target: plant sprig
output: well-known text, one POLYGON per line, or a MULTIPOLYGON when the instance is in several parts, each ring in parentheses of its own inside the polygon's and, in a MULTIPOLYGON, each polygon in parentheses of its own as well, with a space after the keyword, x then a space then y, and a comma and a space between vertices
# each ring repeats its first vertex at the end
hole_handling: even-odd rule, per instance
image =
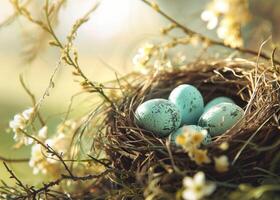
POLYGON ((172 23, 171 29, 172 28, 173 29, 176 27, 180 29, 186 34, 192 37, 193 36, 199 37, 198 38, 202 41, 208 43, 209 45, 213 45, 220 46, 239 51, 240 52, 252 55, 263 58, 267 60, 272 60, 274 64, 280 65, 280 61, 275 59, 274 56, 271 56, 264 53, 249 49, 241 47, 233 47, 221 41, 219 41, 209 38, 202 34, 192 30, 187 27, 179 22, 177 20, 170 16, 162 10, 160 8, 156 3, 151 2, 147 0, 140 0, 143 2, 147 5, 152 8, 158 13, 166 19, 172 23))
POLYGON ((89 10, 82 18, 78 19, 74 25, 73 26, 70 33, 67 37, 67 42, 68 43, 64 44, 59 40, 52 27, 50 19, 51 10, 49 7, 49 2, 50 1, 46 0, 45 10, 45 14, 47 21, 47 25, 49 32, 52 36, 54 40, 51 44, 60 48, 63 52, 62 59, 69 65, 73 67, 74 67, 75 71, 73 73, 74 75, 79 76, 84 80, 80 83, 82 87, 86 87, 90 86, 91 87, 98 93, 108 102, 114 107, 115 107, 114 103, 112 102, 108 96, 104 93, 102 85, 97 83, 93 83, 83 72, 80 67, 78 61, 78 55, 77 51, 74 51, 73 56, 71 54, 71 50, 73 50, 73 42, 76 37, 76 34, 78 30, 84 23, 88 21, 90 14, 96 10, 99 4, 95 4, 94 7, 89 10))
POLYGON ((51 17, 54 11, 54 7, 49 4, 49 0, 45 1, 44 11, 45 13, 46 22, 39 20, 35 19, 27 9, 27 8, 19 4, 18 0, 12 0, 12 3, 19 14, 34 24, 40 27, 45 31, 50 34, 53 40, 50 41, 50 45, 58 47, 62 52, 62 60, 67 64, 74 68, 73 75, 81 77, 83 79, 80 83, 80 85, 88 90, 87 88, 90 87, 92 88, 91 92, 96 92, 108 102, 112 107, 116 108, 114 103, 105 93, 103 89, 103 85, 99 83, 92 82, 85 74, 82 70, 79 64, 78 59, 78 52, 73 50, 73 42, 76 37, 76 34, 78 30, 83 24, 89 20, 90 14, 96 10, 99 4, 95 4, 84 16, 76 21, 72 28, 70 33, 67 37, 67 40, 65 44, 59 39, 54 30, 51 21, 51 17))

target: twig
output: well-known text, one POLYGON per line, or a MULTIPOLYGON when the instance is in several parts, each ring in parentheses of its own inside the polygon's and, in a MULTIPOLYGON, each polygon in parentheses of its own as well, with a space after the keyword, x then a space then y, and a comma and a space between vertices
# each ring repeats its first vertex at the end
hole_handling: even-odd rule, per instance
POLYGON ((62 155, 61 155, 54 150, 53 148, 48 145, 45 144, 41 141, 35 137, 31 135, 30 135, 23 130, 21 128, 20 130, 26 137, 30 138, 35 141, 47 150, 47 152, 55 156, 60 160, 63 165, 65 169, 69 174, 70 176, 74 177, 73 173, 71 171, 68 167, 64 160, 63 161, 62 155))
POLYGON ((30 189, 21 182, 19 178, 17 178, 17 177, 13 172, 8 166, 4 161, 3 163, 6 169, 9 173, 11 176, 9 177, 16 180, 16 184, 22 188, 24 189, 24 192, 25 190, 27 194, 30 194, 30 189))
MULTIPOLYGON (((241 47, 233 47, 223 42, 212 39, 207 37, 202 34, 192 30, 187 27, 183 25, 173 18, 160 9, 156 4, 152 3, 147 0, 142 0, 142 2, 143 2, 152 8, 158 13, 162 16, 169 21, 173 23, 187 34, 191 36, 195 35, 199 37, 201 39, 208 42, 213 45, 222 46, 231 49, 236 50, 243 53, 250 54, 255 56, 259 56, 267 60, 270 60, 271 58, 272 57, 264 53, 260 53, 256 51, 249 49, 241 47)), ((280 61, 273 58, 273 62, 278 65, 280 65, 280 61)))
POLYGON ((7 163, 17 163, 28 162, 29 160, 29 158, 24 158, 16 159, 12 159, 1 156, 0 155, 0 160, 7 163))
POLYGON ((61 66, 61 59, 60 59, 57 64, 54 71, 53 72, 49 80, 48 86, 47 87, 42 96, 38 101, 36 104, 35 108, 37 109, 35 110, 39 110, 41 106, 41 105, 46 97, 50 95, 49 94, 50 89, 54 87, 54 79, 58 71, 61 66))
POLYGON ((107 170, 97 175, 91 175, 91 174, 84 176, 73 176, 75 177, 64 175, 62 174, 60 178, 54 181, 52 181, 46 184, 43 184, 43 187, 40 188, 35 190, 33 189, 31 193, 26 195, 27 196, 21 196, 21 198, 29 198, 31 197, 36 198, 36 196, 42 192, 48 192, 50 188, 56 185, 58 185, 64 180, 81 181, 85 181, 99 178, 104 176, 110 172, 111 171, 107 170))
MULTIPOLYGON (((23 88, 28 95, 30 97, 34 108, 36 107, 36 98, 35 96, 30 90, 25 83, 23 77, 21 73, 20 78, 20 82, 23 88)), ((37 112, 38 118, 42 126, 45 126, 45 123, 42 116, 39 111, 38 109, 37 112)))
POLYGON ((93 161, 98 163, 104 166, 109 169, 112 169, 112 167, 106 163, 102 161, 101 160, 94 157, 90 155, 88 155, 93 161))
MULTIPOLYGON (((11 24, 11 23, 15 21, 15 20, 19 15, 19 14, 16 10, 15 12, 6 18, 5 20, 0 23, 0 29, 11 24)), ((32 0, 28 0, 22 3, 23 8, 24 7, 28 5, 31 1, 32 0)))
POLYGON ((52 154, 56 156, 60 161, 63 165, 65 169, 69 174, 71 177, 74 177, 73 173, 71 171, 65 162, 62 157, 62 154, 58 154, 53 148, 48 145, 46 145, 47 147, 47 151, 52 154))

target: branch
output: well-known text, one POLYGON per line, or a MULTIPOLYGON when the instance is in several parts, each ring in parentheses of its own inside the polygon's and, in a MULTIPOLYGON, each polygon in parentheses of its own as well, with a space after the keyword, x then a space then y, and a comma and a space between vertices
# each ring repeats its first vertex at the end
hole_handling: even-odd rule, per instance
POLYGON ((273 60, 274 64, 280 65, 280 61, 275 59, 268 55, 264 53, 245 48, 241 47, 233 47, 220 41, 215 40, 207 37, 202 34, 192 30, 185 26, 180 23, 163 11, 159 8, 157 4, 149 2, 148 0, 142 0, 145 4, 152 8, 158 13, 166 19, 174 24, 184 32, 188 35, 192 36, 195 35, 199 37, 201 39, 210 43, 210 44, 225 47, 231 49, 236 50, 240 52, 252 55, 261 57, 267 60, 273 60))
MULTIPOLYGON (((30 90, 25 83, 24 78, 23 80, 23 76, 24 75, 20 74, 20 82, 23 88, 27 94, 31 99, 33 107, 35 108, 36 106, 36 98, 35 96, 30 90)), ((42 126, 45 126, 45 122, 44 122, 43 118, 38 109, 37 108, 37 112, 38 118, 42 126)))
POLYGON ((115 104, 111 101, 109 97, 105 94, 103 90, 102 85, 93 83, 94 82, 90 81, 88 77, 84 74, 79 65, 78 62, 77 53, 76 55, 74 51, 74 59, 70 54, 70 49, 73 43, 73 41, 78 30, 84 23, 88 21, 90 14, 96 10, 99 5, 98 3, 85 14, 81 19, 77 20, 72 29, 68 37, 67 36, 68 41, 65 45, 59 40, 52 27, 51 22, 49 18, 49 2, 50 1, 46 0, 45 13, 47 24, 48 31, 51 35, 55 41, 51 44, 58 47, 66 54, 63 58, 66 63, 71 66, 75 68, 76 71, 72 74, 82 77, 84 81, 80 84, 83 86, 90 86, 102 96, 106 101, 110 103, 112 107, 116 108, 115 104))
POLYGON ((31 22, 35 24, 51 35, 54 40, 50 42, 50 44, 57 47, 61 49, 64 54, 63 59, 67 64, 73 67, 76 71, 72 73, 79 76, 84 80, 81 84, 82 87, 87 86, 91 86, 95 92, 99 93, 107 102, 111 104, 111 106, 117 109, 114 103, 105 93, 103 90, 103 84, 97 84, 89 80, 89 79, 83 72, 80 67, 78 63, 77 55, 74 51, 74 57, 72 58, 69 47, 71 47, 73 41, 80 26, 84 24, 88 19, 90 14, 95 11, 99 4, 95 4, 84 16, 75 23, 73 27, 69 36, 67 37, 68 41, 65 45, 59 39, 55 33, 52 26, 50 17, 53 12, 53 8, 49 4, 49 0, 46 0, 44 11, 45 11, 46 23, 40 20, 35 19, 28 10, 28 9, 21 5, 19 5, 18 1, 13 2, 13 5, 18 14, 24 17, 31 22))
POLYGON ((0 155, 0 160, 7 163, 17 163, 28 162, 29 160, 29 158, 24 158, 16 159, 12 159, 1 156, 0 155))
POLYGON ((28 194, 30 194, 30 188, 27 187, 29 186, 25 186, 17 177, 13 172, 4 161, 3 163, 6 169, 9 173, 10 174, 10 178, 14 179, 16 180, 16 184, 20 187, 23 188, 24 191, 28 194))
POLYGON ((50 182, 46 184, 43 184, 43 187, 40 188, 35 190, 34 188, 31 193, 26 195, 27 196, 21 196, 23 199, 32 197, 35 199, 37 195, 43 192, 47 193, 52 186, 58 185, 64 180, 81 181, 85 181, 99 178, 104 176, 110 172, 111 171, 107 170, 97 175, 91 175, 91 174, 84 176, 73 176, 75 177, 64 175, 60 175, 62 176, 58 179, 50 182))
MULTIPOLYGON (((19 16, 19 12, 18 14, 16 10, 14 13, 9 16, 0 23, 0 29, 4 27, 9 25, 15 21, 15 19, 19 16)), ((31 4, 31 0, 28 0, 22 3, 23 8, 24 7, 28 5, 30 2, 31 4)))
POLYGON ((30 135, 23 130, 21 128, 20 130, 26 137, 30 138, 35 141, 39 144, 44 148, 46 149, 47 153, 51 153, 50 154, 57 157, 63 165, 65 169, 69 174, 72 177, 74 177, 73 173, 71 171, 65 162, 62 157, 62 155, 57 152, 51 147, 47 144, 45 144, 41 141, 35 137, 31 135, 30 135))

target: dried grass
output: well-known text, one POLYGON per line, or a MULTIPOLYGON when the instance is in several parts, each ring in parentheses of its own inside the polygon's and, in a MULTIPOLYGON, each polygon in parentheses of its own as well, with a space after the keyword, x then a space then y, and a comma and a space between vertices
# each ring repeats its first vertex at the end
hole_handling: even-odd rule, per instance
POLYGON ((266 170, 276 174, 280 173, 279 163, 280 159, 276 156, 280 149, 279 108, 279 72, 274 66, 267 63, 261 64, 242 59, 232 60, 202 61, 190 64, 183 68, 153 73, 145 76, 138 74, 131 74, 133 81, 126 89, 130 95, 120 98, 117 105, 118 111, 112 109, 108 112, 106 133, 109 143, 106 150, 115 168, 121 170, 127 170, 129 175, 125 178, 124 183, 145 185, 151 183, 150 177, 160 177, 159 185, 169 191, 175 191, 181 184, 181 177, 202 169, 210 179, 227 183, 247 183, 256 184, 263 173, 260 169, 266 170), (134 111, 143 101, 154 98, 166 98, 174 87, 185 83, 195 85, 202 93, 206 102, 217 96, 227 96, 233 99, 239 105, 245 109, 244 119, 224 134, 215 138, 211 144, 205 147, 212 156, 224 154, 228 156, 231 162, 230 171, 221 174, 215 171, 213 164, 198 166, 188 158, 187 154, 181 149, 171 144, 169 138, 158 138, 152 133, 142 129, 134 123, 134 111), (227 142, 229 147, 228 151, 224 152, 218 146, 223 142, 227 142))

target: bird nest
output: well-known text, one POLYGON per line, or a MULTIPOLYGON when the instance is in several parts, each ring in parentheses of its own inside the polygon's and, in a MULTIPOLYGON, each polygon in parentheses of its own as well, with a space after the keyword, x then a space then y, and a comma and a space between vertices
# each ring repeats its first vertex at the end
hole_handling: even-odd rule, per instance
POLYGON ((116 102, 117 109, 111 109, 107 115, 107 128, 106 135, 109 141, 106 151, 115 168, 127 172, 122 178, 123 183, 144 185, 151 183, 151 177, 158 177, 161 186, 167 191, 176 191, 181 185, 181 178, 186 175, 191 175, 197 171, 204 171, 209 178, 216 181, 226 181, 230 183, 236 183, 247 182, 255 184, 259 183, 259 178, 266 170, 272 173, 280 174, 280 158, 278 153, 280 149, 279 110, 279 70, 269 63, 258 63, 242 59, 233 59, 235 60, 202 61, 190 64, 184 67, 170 70, 152 72, 147 75, 133 74, 133 79, 126 88, 127 94, 116 102), (214 163, 199 165, 192 161, 183 149, 172 144, 169 137, 160 138, 152 133, 142 129, 135 124, 134 119, 135 110, 144 101, 155 98, 167 98, 171 91, 180 84, 192 84, 200 90, 206 103, 217 96, 226 96, 231 98, 241 107, 245 110, 244 119, 222 135, 213 138, 212 143, 203 147, 213 161, 213 156, 226 155, 230 162, 229 170, 223 173, 219 173, 215 170, 214 163), (228 145, 227 149, 220 148, 222 143, 228 145))

